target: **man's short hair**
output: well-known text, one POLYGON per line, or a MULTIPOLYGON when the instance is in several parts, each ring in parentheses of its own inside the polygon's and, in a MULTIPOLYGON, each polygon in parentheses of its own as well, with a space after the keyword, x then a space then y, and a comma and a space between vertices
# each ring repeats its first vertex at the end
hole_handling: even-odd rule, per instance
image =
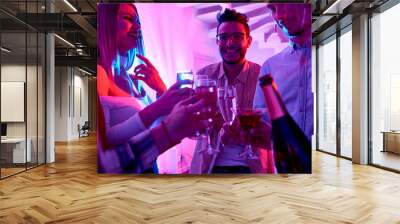
POLYGON ((237 22, 243 24, 244 28, 245 26, 246 34, 249 35, 250 33, 250 31, 248 23, 248 17, 244 14, 236 12, 236 10, 226 8, 224 12, 222 14, 221 12, 217 14, 217 18, 218 22, 217 31, 218 32, 219 27, 222 23, 227 22, 237 22))

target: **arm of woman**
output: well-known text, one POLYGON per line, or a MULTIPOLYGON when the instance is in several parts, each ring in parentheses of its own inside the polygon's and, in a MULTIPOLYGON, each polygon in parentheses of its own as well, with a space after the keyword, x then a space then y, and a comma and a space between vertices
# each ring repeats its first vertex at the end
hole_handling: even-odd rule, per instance
POLYGON ((144 170, 149 169, 158 156, 180 142, 183 138, 194 134, 196 130, 206 128, 206 123, 203 122, 197 117, 196 112, 203 108, 205 104, 203 100, 198 101, 194 96, 190 98, 182 101, 176 105, 171 113, 161 124, 134 137, 129 140, 130 147, 139 166, 144 170))
POLYGON ((141 107, 136 98, 130 97, 120 97, 100 96, 100 109, 102 109, 103 114, 104 124, 105 142, 108 147, 113 146, 120 144, 126 143, 128 139, 147 129, 142 122, 138 112, 141 107))
POLYGON ((105 70, 101 65, 97 65, 97 86, 98 96, 118 96, 129 97, 130 95, 126 92, 118 87, 113 81, 111 81, 105 70))
POLYGON ((179 102, 189 97, 191 93, 192 89, 186 88, 180 89, 180 83, 176 83, 170 87, 160 98, 139 112, 139 115, 143 123, 146 127, 150 127, 153 123, 156 120, 160 117, 168 115, 171 111, 174 106, 179 102))
POLYGON ((107 146, 114 146, 125 142, 133 136, 149 128, 153 122, 161 116, 164 116, 169 114, 174 106, 180 101, 186 98, 190 95, 190 89, 178 89, 175 85, 160 98, 160 99, 141 110, 141 106, 136 98, 132 97, 120 97, 100 96, 100 105, 104 115, 104 124, 105 142, 107 146))
POLYGON ((104 115, 105 142, 107 146, 113 146, 124 143, 130 138, 145 130, 150 127, 153 122, 158 118, 169 114, 174 106, 175 106, 181 101, 189 96, 191 91, 190 89, 179 89, 177 84, 175 84, 159 99, 142 110, 140 110, 141 106, 135 97, 120 97, 100 96, 100 105, 104 115))

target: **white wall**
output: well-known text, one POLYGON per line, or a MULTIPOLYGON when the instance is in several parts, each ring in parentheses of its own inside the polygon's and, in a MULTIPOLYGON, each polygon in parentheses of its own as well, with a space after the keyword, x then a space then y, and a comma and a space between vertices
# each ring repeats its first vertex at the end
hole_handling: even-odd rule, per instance
POLYGON ((71 134, 73 138, 77 138, 79 137, 78 128, 77 129, 78 124, 83 125, 85 121, 88 121, 88 78, 86 77, 82 77, 79 72, 77 76, 76 74, 77 69, 76 71, 75 69, 74 81, 73 86, 74 84, 73 100, 74 98, 74 106, 73 110, 76 112, 71 114, 73 118, 71 121, 71 128, 72 126, 71 134))
POLYGON ((68 126, 69 110, 68 112, 69 104, 69 97, 68 92, 69 94, 69 69, 66 67, 56 67, 55 70, 55 141, 68 141, 68 126))
MULTIPOLYGON (((23 65, 14 64, 10 64, 8 65, 2 65, 1 68, 1 81, 4 82, 25 82, 25 64, 23 65)), ((7 122, 7 136, 10 137, 25 137, 25 123, 23 122, 10 122, 12 123, 7 122)), ((34 68, 28 66, 28 71, 33 69, 34 68)), ((9 108, 1 108, 1 110, 6 110, 9 108)))
POLYGON ((55 78, 56 78, 55 105, 55 141, 70 141, 79 137, 78 128, 78 124, 83 125, 88 119, 88 78, 83 76, 84 74, 75 68, 69 67, 56 67, 55 78))
MULTIPOLYGON (((1 80, 5 82, 22 82, 26 83, 26 106, 21 107, 23 115, 26 111, 26 120, 22 122, 6 122, 7 126, 7 138, 25 138, 25 134, 29 140, 30 148, 31 148, 32 162, 36 162, 38 157, 40 163, 44 163, 44 123, 44 98, 43 79, 42 66, 30 66, 32 65, 25 66, 25 64, 3 64, 1 67, 1 80), (40 156, 36 156, 38 152, 40 156)), ((13 109, 4 107, 0 109, 9 113, 14 113, 6 110, 12 110, 13 109)), ((24 95, 24 90, 20 93, 24 95)), ((1 97, 7 97, 6 95, 1 97)))
MULTIPOLYGON (((25 65, 12 64, 6 65, 1 65, 1 81, 20 82, 26 82, 25 78, 26 74, 26 69, 25 65)), ((25 137, 25 122, 7 122, 7 137, 25 137)), ((36 89, 28 88, 27 99, 27 103, 34 101, 33 98, 36 98, 36 89), (30 92, 31 89, 34 92, 30 92)), ((32 66, 28 66, 27 69, 28 74, 36 73, 36 68, 32 66)), ((36 120, 36 113, 35 118, 31 117, 29 112, 28 115, 28 121, 36 120)), ((1 110, 6 110, 9 108, 1 108, 1 110)), ((36 109, 36 104, 29 106, 34 106, 36 109)), ((36 85, 36 80, 35 83, 29 83, 35 85, 36 85)), ((32 126, 28 125, 28 128, 32 126)), ((29 129, 28 132, 29 134, 29 129)))
MULTIPOLYGON (((4 81, 16 81, 25 82, 25 76, 26 72, 25 69, 25 65, 12 64, 10 65, 2 65, 1 68, 1 80, 4 81)), ((7 137, 11 137, 9 138, 16 137, 25 137, 25 126, 26 126, 24 122, 14 122, 8 123, 7 121, 7 137)), ((7 108, 1 108, 1 110, 7 110, 7 108)))

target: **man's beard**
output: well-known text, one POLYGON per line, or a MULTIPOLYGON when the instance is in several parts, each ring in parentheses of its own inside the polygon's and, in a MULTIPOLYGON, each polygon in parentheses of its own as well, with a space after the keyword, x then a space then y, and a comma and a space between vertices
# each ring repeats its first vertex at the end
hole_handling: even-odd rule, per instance
POLYGON ((245 57, 246 52, 241 50, 239 53, 239 55, 240 55, 238 59, 234 61, 230 61, 226 60, 225 59, 221 53, 220 52, 223 61, 224 63, 232 65, 239 64, 242 62, 245 57))

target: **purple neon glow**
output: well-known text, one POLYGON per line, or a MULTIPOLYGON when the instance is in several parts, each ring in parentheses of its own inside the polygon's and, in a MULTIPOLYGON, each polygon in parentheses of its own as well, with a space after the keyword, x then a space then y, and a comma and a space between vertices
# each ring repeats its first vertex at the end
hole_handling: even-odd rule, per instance
MULTIPOLYGON (((243 4, 243 6, 239 6, 228 3, 193 3, 157 4, 137 3, 136 5, 141 19, 146 55, 158 69, 162 78, 168 87, 176 82, 176 71, 191 70, 195 72, 201 68, 209 64, 220 61, 220 57, 215 40, 216 30, 216 16, 220 9, 227 7, 234 7, 238 12, 245 13, 249 13, 249 24, 252 29, 251 34, 253 40, 252 44, 247 53, 247 59, 261 65, 268 58, 278 53, 287 46, 287 38, 277 26, 266 8, 266 3, 243 4)), ((183 142, 160 156, 157 162, 158 164, 160 173, 181 173, 185 171, 190 167, 190 163, 193 153, 195 141, 186 138, 183 142)), ((147 91, 151 94, 153 91, 147 91)))
MULTIPOLYGON (((147 57, 156 65, 168 87, 176 81, 176 72, 182 70, 191 70, 196 71, 206 65, 220 61, 220 58, 215 41, 216 28, 208 28, 216 22, 216 16, 219 11, 212 11, 205 14, 198 15, 197 12, 206 7, 216 5, 229 8, 230 4, 222 3, 217 3, 201 4, 197 3, 173 4, 156 4, 136 3, 141 19, 143 33, 147 57)), ((249 18, 249 25, 251 26, 261 22, 257 29, 251 31, 253 42, 247 53, 247 59, 257 63, 261 64, 267 59, 287 46, 287 38, 283 35, 281 30, 276 26, 264 3, 256 3, 241 7, 235 7, 236 10, 243 13, 257 9, 263 9, 264 13, 249 18), (263 20, 268 22, 262 23, 263 20)))

